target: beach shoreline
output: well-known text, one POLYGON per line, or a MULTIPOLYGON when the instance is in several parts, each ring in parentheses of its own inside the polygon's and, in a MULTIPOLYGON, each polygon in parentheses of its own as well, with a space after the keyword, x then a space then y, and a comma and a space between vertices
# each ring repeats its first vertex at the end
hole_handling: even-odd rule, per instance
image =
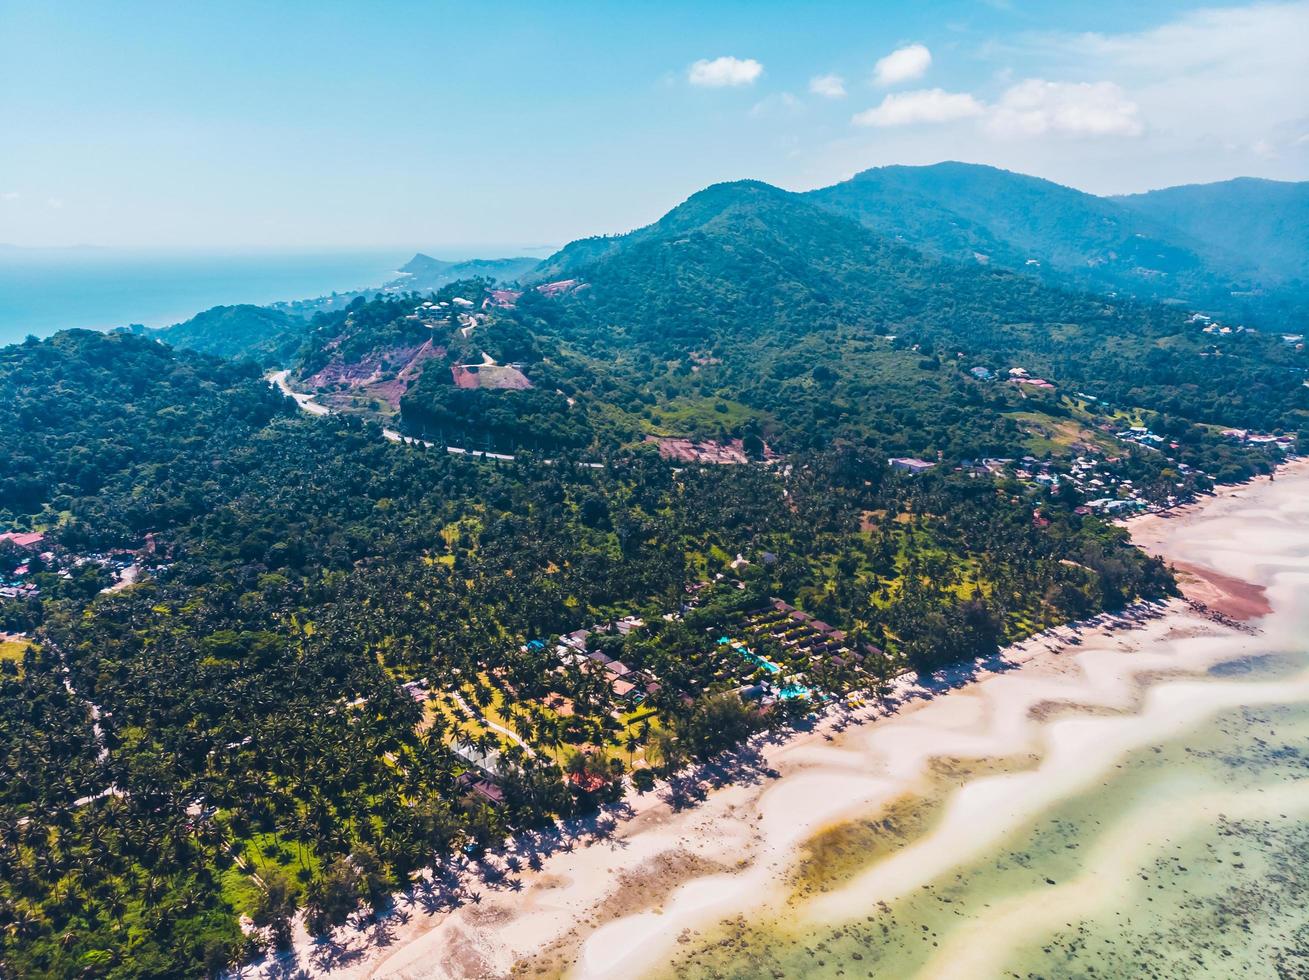
MULTIPOLYGON (((1273 483, 1263 480, 1219 489, 1212 497, 1165 515, 1147 515, 1125 523, 1135 542, 1177 566, 1185 598, 1130 607, 1122 614, 1054 628, 1004 650, 994 661, 923 689, 910 675, 898 680, 886 705, 828 714, 809 730, 752 744, 683 787, 696 802, 686 807, 670 805, 666 789, 629 797, 626 804, 562 835, 525 838, 484 865, 448 869, 428 886, 411 889, 377 922, 360 920, 335 935, 331 943, 314 943, 297 922, 294 961, 310 975, 331 977, 636 976, 659 965, 701 925, 768 901, 814 834, 922 789, 936 759, 986 757, 1033 751, 1023 718, 1066 706, 1131 711, 1136 674, 1184 669, 1159 655, 1139 655, 1129 664, 1117 665, 1122 653, 1174 646, 1192 650, 1185 669, 1203 669, 1204 657, 1219 656, 1215 638, 1231 643, 1249 639, 1259 618, 1273 608, 1274 597, 1244 569, 1217 568, 1178 544, 1179 533, 1195 522, 1212 520, 1273 483), (982 713, 1002 710, 1010 731, 972 731, 982 713), (872 767, 864 743, 897 741, 898 759, 883 751, 872 767), (914 721, 930 705, 932 725, 914 721)), ((1285 483, 1304 482, 1309 470, 1302 460, 1278 473, 1285 483)), ((280 973, 291 961, 288 957, 245 970, 248 975, 280 973)))

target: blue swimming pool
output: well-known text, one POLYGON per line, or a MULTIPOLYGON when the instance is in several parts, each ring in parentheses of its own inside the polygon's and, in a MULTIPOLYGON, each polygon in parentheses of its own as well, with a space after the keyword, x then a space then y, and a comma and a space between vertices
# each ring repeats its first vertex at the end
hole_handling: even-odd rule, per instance
POLYGON ((765 669, 769 674, 776 674, 781 672, 781 666, 763 657, 758 655, 747 649, 741 649, 739 652, 749 660, 759 666, 765 669))
POLYGON ((739 643, 734 643, 728 636, 719 638, 719 645, 731 645, 734 650, 747 659, 771 674, 779 673, 783 670, 781 666, 755 653, 739 643))

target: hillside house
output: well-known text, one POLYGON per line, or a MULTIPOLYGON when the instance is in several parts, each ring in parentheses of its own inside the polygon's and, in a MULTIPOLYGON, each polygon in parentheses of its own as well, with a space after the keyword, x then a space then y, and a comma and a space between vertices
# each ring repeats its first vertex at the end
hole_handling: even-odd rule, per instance
POLYGON ((912 457, 897 457, 887 460, 892 469, 903 471, 915 475, 926 471, 934 467, 935 463, 912 457))
POLYGON ((6 532, 0 535, 0 542, 8 542, 19 548, 34 550, 44 541, 45 534, 37 532, 6 532))

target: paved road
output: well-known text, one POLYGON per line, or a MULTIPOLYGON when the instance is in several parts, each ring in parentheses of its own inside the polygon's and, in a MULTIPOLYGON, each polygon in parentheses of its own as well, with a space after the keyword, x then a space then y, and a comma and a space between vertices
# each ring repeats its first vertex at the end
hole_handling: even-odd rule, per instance
MULTIPOLYGON (((288 382, 289 370, 282 370, 268 374, 268 380, 286 395, 294 399, 300 408, 310 414, 317 416, 324 416, 333 412, 330 408, 315 401, 312 395, 296 391, 290 387, 288 382)), ((515 461, 515 455, 447 446, 446 451, 451 454, 483 459, 505 461, 515 461)), ((382 432, 383 437, 393 442, 434 447, 435 443, 414 437, 406 436, 394 429, 383 427, 382 432)), ((581 464, 591 468, 601 468, 604 464, 597 462, 588 462, 581 464)), ((552 464, 555 460, 543 460, 552 464)))

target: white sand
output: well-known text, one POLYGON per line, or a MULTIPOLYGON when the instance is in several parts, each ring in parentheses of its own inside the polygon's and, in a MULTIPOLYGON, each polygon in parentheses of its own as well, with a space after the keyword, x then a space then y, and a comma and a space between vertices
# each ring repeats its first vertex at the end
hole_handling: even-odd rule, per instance
POLYGON ((805 841, 827 825, 870 814, 904 795, 926 789, 931 760, 1038 757, 1039 765, 1018 773, 973 779, 953 794, 939 822, 926 837, 885 858, 842 890, 813 901, 804 913, 827 921, 916 886, 987 849, 1053 804, 1093 782, 1131 750, 1187 729, 1229 706, 1309 697, 1309 677, 1268 685, 1199 683, 1185 679, 1216 662, 1295 645, 1309 624, 1309 468, 1300 467, 1277 479, 1227 491, 1178 517, 1133 522, 1133 534, 1151 551, 1202 565, 1266 586, 1274 608, 1258 637, 1213 622, 1177 601, 1164 616, 1133 625, 1105 622, 1083 630, 1063 628, 1006 651, 1006 661, 1023 669, 994 674, 931 700, 910 700, 892 717, 835 732, 834 719, 784 744, 763 746, 762 755, 781 777, 715 791, 696 808, 675 814, 653 794, 636 801, 636 816, 616 829, 611 838, 546 858, 539 870, 515 875, 517 890, 486 891, 480 903, 433 915, 411 905, 386 926, 385 946, 362 930, 340 937, 345 954, 329 965, 300 937, 297 957, 310 974, 350 977, 456 977, 506 974, 514 963, 559 942, 578 953, 573 975, 585 978, 630 978, 666 960, 680 934, 775 900, 805 841), (1115 709, 1115 714, 1058 713, 1046 721, 1040 708, 1053 704, 1115 709))

